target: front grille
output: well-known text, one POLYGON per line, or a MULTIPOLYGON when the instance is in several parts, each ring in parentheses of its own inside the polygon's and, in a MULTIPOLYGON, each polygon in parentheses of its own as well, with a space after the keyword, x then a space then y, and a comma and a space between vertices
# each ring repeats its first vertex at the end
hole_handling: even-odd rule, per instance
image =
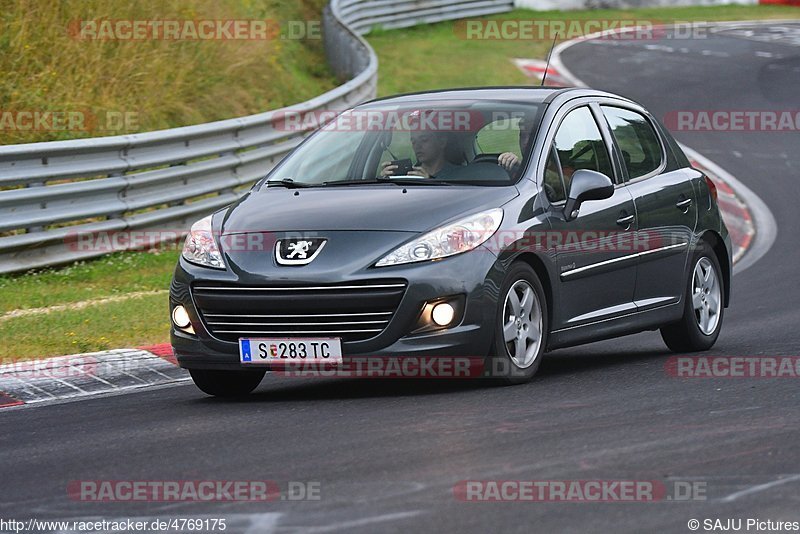
POLYGON ((339 337, 345 342, 360 341, 374 337, 384 330, 393 316, 406 289, 405 280, 380 280, 379 281, 283 286, 245 286, 204 282, 197 283, 192 289, 194 301, 205 324, 211 334, 221 340, 235 342, 242 337, 339 337))

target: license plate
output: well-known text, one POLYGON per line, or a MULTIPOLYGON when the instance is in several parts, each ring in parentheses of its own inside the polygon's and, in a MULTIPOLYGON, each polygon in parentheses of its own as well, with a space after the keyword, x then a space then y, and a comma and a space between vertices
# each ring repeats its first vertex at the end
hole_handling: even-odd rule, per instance
POLYGON ((259 365, 292 362, 341 363, 342 357, 341 342, 339 338, 241 338, 239 342, 240 362, 246 365, 259 365))

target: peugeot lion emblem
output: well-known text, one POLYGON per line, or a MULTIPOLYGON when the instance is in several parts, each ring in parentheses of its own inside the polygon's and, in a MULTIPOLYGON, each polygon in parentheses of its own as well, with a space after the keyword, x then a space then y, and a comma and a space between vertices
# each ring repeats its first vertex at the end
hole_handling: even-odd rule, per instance
POLYGON ((306 265, 315 259, 325 245, 326 240, 321 238, 298 238, 296 239, 281 239, 277 241, 275 252, 277 262, 281 265, 306 265))

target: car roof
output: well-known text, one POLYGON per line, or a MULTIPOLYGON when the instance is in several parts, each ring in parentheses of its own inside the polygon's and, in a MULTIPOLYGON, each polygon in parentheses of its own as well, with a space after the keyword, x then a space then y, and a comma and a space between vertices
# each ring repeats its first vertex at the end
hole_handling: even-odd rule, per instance
POLYGON ((574 98, 585 96, 623 98, 614 94, 584 88, 568 87, 512 86, 500 86, 496 87, 473 87, 423 91, 390 96, 375 99, 360 105, 359 107, 376 103, 389 104, 403 104, 424 101, 432 102, 437 101, 472 99, 477 100, 507 100, 540 104, 549 103, 559 96, 564 95, 568 98, 574 98))

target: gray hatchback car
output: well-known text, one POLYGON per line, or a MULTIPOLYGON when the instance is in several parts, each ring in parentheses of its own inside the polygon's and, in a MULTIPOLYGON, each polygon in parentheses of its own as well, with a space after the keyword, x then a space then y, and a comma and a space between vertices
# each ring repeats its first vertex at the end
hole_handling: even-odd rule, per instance
POLYGON ((718 208, 714 183, 692 165, 664 127, 639 105, 617 95, 584 89, 518 87, 463 89, 410 94, 376 100, 343 112, 322 125, 236 203, 195 223, 187 239, 170 288, 171 342, 179 362, 204 392, 223 396, 249 394, 268 371, 300 364, 336 369, 363 358, 377 363, 391 359, 462 358, 482 364, 480 375, 505 383, 521 383, 533 377, 545 351, 658 328, 669 349, 680 352, 706 350, 716 342, 730 295, 732 245, 718 208))

